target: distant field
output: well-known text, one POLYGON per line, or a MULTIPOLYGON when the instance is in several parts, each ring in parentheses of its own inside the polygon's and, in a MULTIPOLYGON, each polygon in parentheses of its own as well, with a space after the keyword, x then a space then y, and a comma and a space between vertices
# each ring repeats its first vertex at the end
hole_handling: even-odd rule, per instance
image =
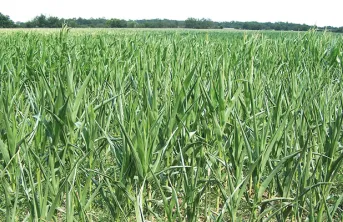
POLYGON ((77 29, 12 30, 0 30, 0 221, 263 221, 343 221, 343 173, 342 169, 343 151, 343 39, 341 35, 318 32, 265 32, 221 30, 77 29))
MULTIPOLYGON (((113 32, 120 31, 118 32, 127 31, 176 31, 181 32, 185 31, 196 32, 203 32, 201 31, 210 32, 249 32, 270 33, 274 33, 272 32, 281 33, 294 32, 298 32, 302 33, 304 31, 287 31, 265 30, 251 30, 235 29, 231 28, 215 29, 198 29, 176 28, 73 28, 72 27, 71 32, 80 31, 91 31, 89 32, 108 31, 113 32)), ((51 32, 56 31, 58 32, 62 29, 58 28, 0 28, 0 32, 5 32, 12 31, 10 32, 23 31, 29 32, 34 31, 47 31, 51 32)))

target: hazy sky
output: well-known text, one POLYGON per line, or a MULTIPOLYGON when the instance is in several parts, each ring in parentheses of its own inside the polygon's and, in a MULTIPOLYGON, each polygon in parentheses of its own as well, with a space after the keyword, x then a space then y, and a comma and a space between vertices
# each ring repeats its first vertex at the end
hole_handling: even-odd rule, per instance
POLYGON ((299 23, 305 23, 310 25, 327 26, 325 25, 338 26, 343 26, 343 0, 238 0, 212 0, 208 1, 200 0, 123 0, 98 0, 94 1, 84 0, 0 0, 0 12, 10 16, 13 21, 27 21, 40 14, 44 14, 48 16, 54 16, 66 18, 79 17, 88 18, 92 17, 95 18, 102 17, 106 18, 139 19, 164 18, 171 19, 184 20, 189 17, 202 18, 209 18, 215 21, 247 21, 274 22, 279 21, 299 23))

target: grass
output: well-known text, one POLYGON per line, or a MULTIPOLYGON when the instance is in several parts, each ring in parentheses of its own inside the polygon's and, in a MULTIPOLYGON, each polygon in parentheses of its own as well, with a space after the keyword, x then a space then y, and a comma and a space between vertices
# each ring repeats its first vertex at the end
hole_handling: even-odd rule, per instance
POLYGON ((176 30, 98 30, 94 32, 85 30, 70 30, 66 27, 58 31, 3 31, 0 37, 0 203, 0 221, 255 221, 342 221, 342 167, 343 51, 343 39, 341 35, 311 31, 305 33, 200 31, 176 30))

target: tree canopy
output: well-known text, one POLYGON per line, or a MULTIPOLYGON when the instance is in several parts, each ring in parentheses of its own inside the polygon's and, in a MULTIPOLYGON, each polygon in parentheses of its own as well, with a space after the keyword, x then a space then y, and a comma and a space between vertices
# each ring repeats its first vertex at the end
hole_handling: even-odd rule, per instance
MULTIPOLYGON (((42 14, 27 22, 22 22, 14 23, 9 16, 0 13, 0 28, 12 28, 16 27, 25 28, 59 28, 65 23, 69 26, 75 28, 179 28, 202 29, 219 29, 226 28, 252 30, 281 30, 306 31, 314 27, 304 24, 299 24, 284 22, 267 22, 263 23, 254 21, 246 22, 235 21, 225 22, 216 22, 209 19, 201 18, 203 19, 189 18, 184 21, 164 19, 134 20, 126 20, 115 18, 110 19, 100 18, 91 18, 87 19, 83 18, 72 18, 66 19, 50 16, 46 16, 42 14)), ((326 30, 334 32, 339 32, 343 33, 343 27, 336 27, 328 26, 326 27, 315 27, 319 30, 326 30)))
POLYGON ((1 13, 0 14, 0 28, 11 28, 15 27, 15 23, 10 19, 10 17, 1 13))
POLYGON ((206 18, 200 19, 192 18, 188 18, 185 22, 185 28, 205 29, 216 28, 222 28, 222 26, 218 25, 221 23, 216 23, 209 19, 204 19, 206 18))

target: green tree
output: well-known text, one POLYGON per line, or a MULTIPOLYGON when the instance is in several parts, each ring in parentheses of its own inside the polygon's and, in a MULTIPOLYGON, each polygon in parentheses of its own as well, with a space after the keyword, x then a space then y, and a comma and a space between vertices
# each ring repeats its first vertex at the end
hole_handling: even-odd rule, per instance
POLYGON ((185 28, 197 28, 198 24, 197 25, 198 21, 198 20, 194 18, 187 18, 189 19, 185 20, 185 28))
POLYGON ((114 28, 126 28, 127 26, 127 21, 118 19, 110 19, 112 20, 108 20, 107 23, 109 27, 114 28))
POLYGON ((200 24, 201 25, 199 25, 201 29, 205 29, 214 28, 214 22, 212 20, 203 18, 204 19, 202 19, 198 21, 200 24))
POLYGON ((15 27, 15 23, 10 19, 10 17, 1 13, 0 14, 0 28, 11 28, 15 27))
POLYGON ((215 25, 213 21, 209 19, 201 18, 203 19, 188 18, 185 22, 185 28, 205 29, 214 28, 215 28, 215 25))
POLYGON ((34 27, 43 28, 48 27, 48 23, 47 18, 45 15, 41 14, 42 15, 36 16, 32 21, 28 22, 30 23, 29 27, 31 28, 34 27))
POLYGON ((63 23, 62 20, 57 17, 49 17, 45 20, 47 20, 46 23, 47 23, 47 27, 52 28, 57 28, 61 27, 63 23))
POLYGON ((136 21, 130 20, 127 22, 127 27, 130 28, 136 28, 138 25, 136 21))

